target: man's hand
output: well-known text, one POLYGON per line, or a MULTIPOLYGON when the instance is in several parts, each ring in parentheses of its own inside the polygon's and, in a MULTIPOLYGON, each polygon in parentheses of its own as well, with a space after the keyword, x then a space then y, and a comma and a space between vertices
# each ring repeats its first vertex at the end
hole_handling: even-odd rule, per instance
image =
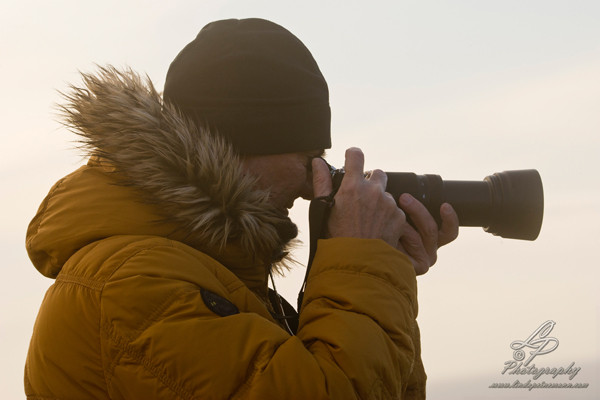
MULTIPOLYGON (((335 197, 335 203, 331 210, 327 227, 330 237, 350 237, 372 239, 382 239, 396 248, 403 229, 406 224, 404 212, 398 207, 395 200, 385 189, 387 182, 387 175, 380 170, 374 170, 369 177, 364 178, 364 156, 361 150, 356 148, 351 148, 346 151, 345 170, 345 176, 335 197)), ((328 196, 332 190, 331 177, 328 169, 322 159, 312 159, 314 197, 328 196)))
POLYGON ((441 204, 440 214, 442 218, 442 224, 439 229, 437 224, 425 206, 409 194, 405 193, 400 196, 399 203, 401 208, 409 215, 417 229, 416 230, 408 224, 405 226, 403 234, 396 247, 411 259, 417 275, 425 274, 436 261, 438 248, 455 240, 458 236, 459 224, 458 216, 452 207, 447 203, 441 204))
MULTIPOLYGON (((408 194, 403 194, 399 200, 400 208, 394 198, 385 191, 387 176, 380 170, 374 170, 369 177, 364 178, 364 155, 360 149, 351 148, 346 151, 345 176, 335 198, 335 203, 332 209, 328 223, 328 230, 330 237, 379 238, 406 254, 411 259, 417 275, 425 274, 437 259, 437 249, 458 237, 458 216, 450 205, 445 202, 441 207, 442 226, 439 230, 435 221, 424 205, 408 194), (407 223, 403 210, 410 216, 417 229, 415 229, 407 223)), ((328 196, 332 190, 331 176, 325 162, 315 157, 312 162, 314 197, 328 196)))

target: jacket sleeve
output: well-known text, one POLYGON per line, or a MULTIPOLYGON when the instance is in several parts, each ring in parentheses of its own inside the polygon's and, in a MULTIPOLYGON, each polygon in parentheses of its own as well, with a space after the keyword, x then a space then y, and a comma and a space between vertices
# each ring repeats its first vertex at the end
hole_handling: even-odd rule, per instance
MULTIPOLYGON (((415 318, 417 314, 416 277, 412 265, 404 255, 380 240, 334 239, 321 241, 308 281, 300 318, 300 328, 298 334, 313 353, 324 371, 342 370, 344 375, 338 387, 344 387, 348 382, 359 398, 399 398, 406 390, 416 363, 420 361, 417 345, 418 335, 415 318)), ((413 380, 421 379, 414 375, 413 380)))
POLYGON ((120 271, 104 289, 102 322, 103 364, 111 398, 252 399, 282 398, 293 399, 353 399, 401 398, 415 378, 412 372, 419 361, 415 320, 417 312, 415 273, 408 259, 401 253, 379 240, 345 239, 321 240, 306 287, 297 336, 291 336, 271 320, 257 312, 245 312, 253 307, 247 296, 241 296, 248 289, 218 281, 210 274, 200 280, 205 288, 231 301, 242 312, 225 316, 218 316, 206 306, 197 283, 186 281, 175 272, 166 278, 163 273, 147 267, 157 260, 177 265, 192 261, 183 256, 156 250, 130 258, 124 270, 144 270, 143 275, 120 271))

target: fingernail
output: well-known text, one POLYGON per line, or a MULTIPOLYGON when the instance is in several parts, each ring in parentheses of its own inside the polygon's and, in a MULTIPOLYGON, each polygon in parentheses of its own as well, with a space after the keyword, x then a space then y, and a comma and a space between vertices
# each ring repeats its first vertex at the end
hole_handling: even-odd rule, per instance
POLYGON ((413 200, 412 196, 408 194, 405 193, 400 196, 400 200, 401 204, 407 206, 411 204, 413 200))
POLYGON ((452 211, 452 210, 451 206, 447 203, 443 203, 441 207, 441 213, 445 215, 450 215, 452 211))

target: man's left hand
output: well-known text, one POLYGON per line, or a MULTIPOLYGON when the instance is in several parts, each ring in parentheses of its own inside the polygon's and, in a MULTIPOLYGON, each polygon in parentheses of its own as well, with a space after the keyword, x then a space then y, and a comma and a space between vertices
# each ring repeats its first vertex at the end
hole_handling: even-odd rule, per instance
POLYGON ((458 216, 450 204, 446 203, 441 205, 440 213, 442 220, 441 228, 438 226, 434 219, 425 206, 409 194, 406 193, 401 195, 399 201, 400 207, 412 220, 416 229, 406 223, 403 234, 398 242, 397 249, 404 253, 411 259, 417 275, 425 274, 436 261, 438 248, 455 240, 458 236, 459 224, 458 216))

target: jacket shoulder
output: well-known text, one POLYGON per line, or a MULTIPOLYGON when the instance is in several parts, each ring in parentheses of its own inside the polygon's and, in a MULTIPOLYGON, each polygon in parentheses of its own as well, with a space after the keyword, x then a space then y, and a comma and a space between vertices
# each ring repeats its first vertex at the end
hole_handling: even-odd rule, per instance
MULTIPOLYGON (((204 253, 178 242, 152 238, 134 243, 123 249, 124 254, 115 253, 107 262, 113 269, 102 290, 100 320, 103 367, 109 392, 137 398, 173 397, 173 393, 184 397, 190 387, 186 382, 193 382, 193 387, 206 385, 199 376, 211 376, 205 371, 214 370, 213 363, 219 363, 219 355, 226 358, 228 346, 241 346, 244 342, 239 340, 240 320, 247 321, 251 326, 260 325, 265 338, 272 336, 285 337, 286 333, 275 322, 264 304, 231 272, 218 262, 204 253), (220 313, 224 309, 230 311, 231 315, 220 313), (215 301, 221 303, 215 306, 210 303, 215 301), (197 358, 204 354, 202 361, 197 358)), ((223 381, 222 390, 231 392, 239 382, 241 376, 227 384, 223 381)))
POLYGON ((100 240, 86 246, 72 256, 65 265, 56 280, 77 279, 93 282, 95 286, 104 290, 106 286, 118 281, 122 281, 137 275, 146 275, 165 280, 177 280, 203 286, 208 281, 218 281, 230 290, 234 290, 244 284, 216 260, 200 251, 180 242, 163 237, 134 235, 121 235, 100 240))

